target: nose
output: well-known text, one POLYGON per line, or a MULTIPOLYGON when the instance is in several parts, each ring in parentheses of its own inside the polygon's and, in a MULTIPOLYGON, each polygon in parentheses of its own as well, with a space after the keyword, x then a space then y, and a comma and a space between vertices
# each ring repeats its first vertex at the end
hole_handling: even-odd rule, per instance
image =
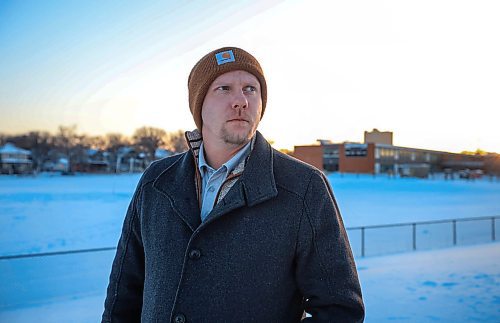
POLYGON ((243 92, 239 92, 241 93, 236 93, 233 99, 233 102, 232 107, 235 109, 246 109, 248 105, 248 101, 243 92))

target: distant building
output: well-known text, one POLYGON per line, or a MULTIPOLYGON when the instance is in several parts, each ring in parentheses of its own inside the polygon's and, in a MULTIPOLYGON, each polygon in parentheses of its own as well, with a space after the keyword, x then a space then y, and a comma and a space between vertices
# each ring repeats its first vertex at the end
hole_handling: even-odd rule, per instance
POLYGON ((64 173, 69 172, 69 159, 65 157, 61 157, 60 159, 59 157, 55 163, 53 163, 51 171, 61 172, 64 173))
POLYGON ((124 146, 119 149, 117 153, 116 168, 116 173, 123 172, 143 172, 149 164, 150 162, 146 157, 146 153, 136 151, 135 147, 129 146, 124 146))
POLYGON ((323 145, 313 145, 309 146, 295 146, 294 149, 293 156, 303 161, 320 169, 324 169, 324 161, 325 163, 324 156, 325 152, 323 147, 326 147, 323 145))
POLYGON ((155 159, 159 159, 171 156, 175 153, 171 151, 170 150, 161 148, 157 148, 155 151, 154 157, 155 159))
POLYGON ((33 172, 33 165, 31 157, 31 152, 27 150, 16 147, 13 143, 7 143, 2 147, 0 147, 0 173, 5 174, 28 174, 33 172))
POLYGON ((393 133, 388 131, 386 131, 382 132, 377 129, 373 129, 371 132, 365 131, 364 134, 364 143, 372 143, 389 145, 393 145, 393 133))
POLYGON ((110 168, 109 153, 105 151, 96 149, 87 149, 84 153, 84 157, 79 161, 74 163, 73 168, 72 166, 72 171, 92 173, 102 173, 109 172, 110 168))
MULTIPOLYGON (((448 171, 458 171, 468 169, 484 169, 484 162, 482 156, 469 155, 397 146, 389 144, 368 142, 369 143, 329 143, 306 146, 295 146, 293 156, 318 168, 327 171, 351 173, 361 173, 378 174, 383 173, 403 176, 422 177, 427 177, 430 173, 448 171)), ((368 136, 367 140, 388 140, 389 136, 380 136, 376 135, 375 138, 368 136)), ((392 143, 392 132, 390 138, 392 143)))

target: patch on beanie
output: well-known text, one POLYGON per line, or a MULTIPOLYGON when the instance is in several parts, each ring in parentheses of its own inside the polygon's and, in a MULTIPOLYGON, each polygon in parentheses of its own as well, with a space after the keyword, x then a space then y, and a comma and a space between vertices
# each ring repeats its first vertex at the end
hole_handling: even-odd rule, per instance
POLYGON ((215 54, 216 60, 217 60, 217 64, 220 65, 231 62, 235 62, 235 58, 232 50, 228 50, 226 51, 220 52, 215 54))

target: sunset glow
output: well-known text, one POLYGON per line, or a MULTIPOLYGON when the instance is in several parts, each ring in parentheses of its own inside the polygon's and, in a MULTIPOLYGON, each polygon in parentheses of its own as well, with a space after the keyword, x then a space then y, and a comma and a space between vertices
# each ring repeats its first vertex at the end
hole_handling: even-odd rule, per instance
POLYGON ((23 1, 3 2, 0 7, 0 133, 19 133, 31 130, 56 130, 59 125, 77 124, 79 132, 94 134, 120 132, 128 135, 145 124, 170 131, 195 128, 188 108, 187 77, 195 62, 210 50, 227 45, 241 47, 254 54, 262 64, 268 84, 268 105, 259 130, 279 148, 291 148, 295 145, 315 143, 316 139, 329 139, 335 142, 363 140, 363 131, 375 128, 394 132, 394 145, 456 152, 479 149, 500 152, 497 124, 500 119, 500 19, 500 4, 495 1, 393 1, 333 1, 218 1, 216 5, 201 1, 179 2, 105 2, 23 1))

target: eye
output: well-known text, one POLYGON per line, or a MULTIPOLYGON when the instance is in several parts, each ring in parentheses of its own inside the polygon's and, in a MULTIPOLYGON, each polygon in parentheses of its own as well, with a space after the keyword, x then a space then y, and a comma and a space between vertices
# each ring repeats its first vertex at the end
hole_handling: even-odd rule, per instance
POLYGON ((215 89, 217 90, 224 91, 229 91, 230 89, 230 87, 228 86, 219 86, 215 89))
POLYGON ((254 86, 249 86, 251 85, 244 87, 244 91, 247 92, 256 92, 257 90, 258 89, 254 86))

